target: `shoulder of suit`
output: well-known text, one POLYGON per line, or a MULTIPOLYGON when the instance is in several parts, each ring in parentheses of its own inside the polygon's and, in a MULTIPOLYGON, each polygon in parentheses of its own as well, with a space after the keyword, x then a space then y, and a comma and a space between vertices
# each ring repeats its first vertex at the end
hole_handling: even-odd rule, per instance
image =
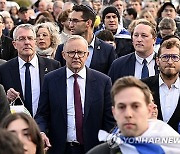
POLYGON ((87 71, 92 72, 90 73, 96 76, 100 76, 103 80, 103 78, 110 78, 110 77, 103 73, 93 69, 89 68, 87 68, 87 71))
POLYGON ((119 63, 123 64, 127 64, 131 58, 135 57, 135 54, 133 53, 129 53, 131 54, 125 55, 123 56, 116 59, 116 61, 115 59, 113 63, 116 64, 120 65, 119 64, 119 63))

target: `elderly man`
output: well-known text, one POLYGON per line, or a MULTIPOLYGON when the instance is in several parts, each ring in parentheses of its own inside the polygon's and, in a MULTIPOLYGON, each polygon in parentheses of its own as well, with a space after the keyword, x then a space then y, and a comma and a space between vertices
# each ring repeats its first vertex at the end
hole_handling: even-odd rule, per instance
POLYGON ((101 129, 109 131, 113 127, 114 123, 111 110, 111 101, 110 97, 111 81, 109 77, 102 73, 96 71, 92 69, 85 67, 85 62, 89 54, 87 41, 83 37, 76 35, 74 35, 65 42, 62 54, 66 62, 66 66, 50 73, 45 77, 43 88, 40 98, 40 104, 35 118, 42 132, 42 136, 48 146, 53 145, 49 152, 52 154, 83 154, 90 149, 98 144, 98 131, 101 129), (49 140, 44 133, 48 133, 49 140))
POLYGON ((57 61, 40 57, 36 55, 35 47, 36 41, 36 34, 32 25, 28 24, 23 24, 18 26, 17 26, 15 30, 14 29, 13 37, 14 41, 13 42, 14 47, 16 48, 18 53, 18 57, 14 58, 11 60, 1 65, 0 66, 0 83, 4 86, 5 90, 7 93, 7 97, 9 101, 14 101, 16 98, 21 97, 21 98, 24 102, 25 107, 28 109, 32 116, 36 115, 36 111, 38 106, 39 97, 42 83, 44 79, 44 75, 50 71, 51 71, 60 67, 59 63, 57 61))
MULTIPOLYGON (((171 153, 176 154, 180 153, 180 148, 179 150, 180 142, 179 144, 180 135, 173 129, 165 123, 159 120, 153 119, 149 119, 152 110, 151 107, 151 94, 148 86, 138 79, 131 76, 132 77, 124 77, 117 80, 114 84, 112 88, 111 93, 113 104, 112 109, 113 115, 117 123, 120 132, 114 132, 109 136, 107 138, 107 143, 104 143, 96 147, 86 154, 114 154, 118 153, 125 154, 149 154, 147 153, 154 154, 171 153)), ((98 136, 100 137, 104 136, 106 140, 105 135, 102 134, 98 136)))

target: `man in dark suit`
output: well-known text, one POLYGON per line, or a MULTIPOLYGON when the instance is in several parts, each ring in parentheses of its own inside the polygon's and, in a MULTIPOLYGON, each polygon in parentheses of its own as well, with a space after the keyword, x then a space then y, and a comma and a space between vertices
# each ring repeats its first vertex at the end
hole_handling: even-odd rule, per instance
POLYGON ((179 115, 180 109, 180 81, 179 77, 180 67, 180 48, 179 43, 175 40, 167 40, 165 41, 164 41, 159 50, 157 60, 156 60, 159 67, 160 73, 159 75, 154 76, 144 79, 143 82, 144 82, 148 85, 151 90, 154 97, 154 100, 157 105, 158 109, 158 119, 160 119, 166 122, 167 123, 177 131, 178 131, 178 126, 180 122, 180 113, 179 115))
POLYGON ((7 114, 8 116, 9 112, 10 114, 9 103, 7 99, 6 94, 2 85, 0 85, 0 124, 2 120, 7 114))
MULTIPOLYGON (((73 11, 69 16, 70 25, 69 25, 71 32, 72 35, 79 35, 83 37, 87 40, 88 44, 89 56, 87 59, 86 64, 87 67, 94 69, 103 73, 107 74, 112 63, 115 58, 115 53, 114 48, 110 45, 101 40, 100 40, 93 35, 93 28, 96 16, 94 11, 93 10, 93 9, 88 6, 80 5, 76 5, 73 7, 73 11)), ((63 66, 65 65, 65 62, 61 54, 62 53, 63 45, 60 45, 56 53, 55 59, 59 61, 60 61, 63 66)))
POLYGON ((40 99, 40 103, 38 109, 35 119, 39 126, 42 132, 42 136, 47 146, 52 145, 49 152, 52 154, 83 154, 90 149, 99 143, 98 138, 98 131, 101 129, 109 131, 111 130, 114 124, 114 120, 112 116, 111 107, 110 91, 111 87, 111 81, 109 77, 104 74, 89 68, 85 67, 85 62, 89 54, 88 49, 88 44, 86 40, 82 37, 78 35, 72 35, 72 37, 65 43, 62 54, 66 61, 66 67, 61 68, 46 75, 44 81, 43 89, 41 93, 40 99), (77 104, 77 93, 75 83, 77 83, 80 90, 78 90, 79 104, 77 104), (47 131, 49 139, 48 139, 45 134, 47 131), (77 122, 79 118, 81 122, 77 122), (79 109, 77 113, 77 108, 79 109))
POLYGON ((40 57, 37 56, 35 50, 36 37, 35 32, 32 25, 28 24, 22 24, 17 27, 14 31, 14 39, 13 44, 16 49, 17 49, 18 53, 18 57, 15 58, 5 63, 0 66, 0 83, 4 86, 5 90, 7 93, 7 97, 9 101, 14 101, 19 95, 24 102, 25 108, 26 106, 29 111, 29 106, 31 110, 30 113, 34 116, 36 112, 38 104, 41 87, 41 86, 43 82, 44 75, 50 71, 51 71, 60 67, 60 65, 57 61, 40 57), (27 62, 30 66, 29 65, 30 77, 30 85, 31 87, 29 93, 31 93, 30 97, 26 101, 25 99, 27 95, 25 95, 26 91, 25 88, 27 84, 26 83, 26 66, 27 62), (27 103, 28 100, 31 100, 30 104, 27 103))
POLYGON ((109 72, 109 76, 111 77, 113 83, 119 78, 131 75, 136 77, 140 79, 145 77, 152 76, 158 73, 157 66, 155 62, 155 55, 153 47, 154 44, 156 39, 156 27, 152 24, 146 20, 139 20, 141 21, 137 21, 137 25, 136 25, 132 34, 133 43, 134 49, 135 47, 135 52, 119 58, 115 60, 112 64, 109 72))

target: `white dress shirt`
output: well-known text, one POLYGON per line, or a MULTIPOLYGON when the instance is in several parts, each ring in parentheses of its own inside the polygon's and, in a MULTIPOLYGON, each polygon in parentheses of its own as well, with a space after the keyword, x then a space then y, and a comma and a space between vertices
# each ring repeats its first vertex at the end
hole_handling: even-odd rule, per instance
MULTIPOLYGON (((74 79, 73 74, 74 74, 70 69, 66 67, 67 77, 67 120, 67 142, 76 141, 77 141, 76 134, 75 116, 74 99, 74 79)), ((82 108, 83 114, 84 116, 84 108, 85 94, 86 76, 86 69, 84 66, 83 69, 77 73, 78 75, 78 76, 77 80, 79 85, 81 97, 82 108)))
MULTIPOLYGON (((39 98, 40 94, 40 82, 39 71, 39 67, 37 55, 35 55, 31 61, 28 63, 32 63, 31 64, 29 68, 30 69, 31 81, 32 98, 32 103, 33 117, 34 117, 37 111, 39 98)), ((23 97, 25 94, 25 72, 26 68, 24 64, 27 63, 19 57, 18 58, 19 64, 19 68, 21 84, 23 93, 23 97)))
MULTIPOLYGON (((136 60, 135 67, 135 75, 134 75, 136 78, 141 79, 142 69, 144 64, 143 63, 144 58, 138 56, 136 52, 135 53, 136 60)), ((153 76, 155 75, 155 71, 154 67, 155 65, 154 54, 156 53, 152 52, 154 53, 150 55, 150 56, 146 58, 148 70, 149 70, 149 76, 153 76)))
POLYGON ((95 38, 95 37, 94 35, 92 41, 88 46, 89 56, 88 56, 86 61, 85 64, 89 69, 91 62, 94 50, 95 38))
POLYGON ((162 114, 163 120, 164 122, 168 122, 173 114, 177 106, 180 94, 180 81, 179 76, 177 79, 175 83, 171 85, 171 86, 170 90, 166 84, 165 84, 160 75, 159 76, 159 88, 160 98, 160 102, 162 114))

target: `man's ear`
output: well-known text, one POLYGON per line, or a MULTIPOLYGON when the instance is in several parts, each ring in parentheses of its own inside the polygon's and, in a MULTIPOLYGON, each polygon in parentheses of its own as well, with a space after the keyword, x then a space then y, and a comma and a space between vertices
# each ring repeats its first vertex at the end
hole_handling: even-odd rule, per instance
POLYGON ((92 23, 92 19, 91 21, 90 19, 86 22, 88 27, 91 27, 92 23))
POLYGON ((66 60, 65 56, 65 52, 63 50, 62 53, 61 53, 64 59, 66 60))
POLYGON ((156 61, 158 67, 159 65, 159 57, 156 57, 156 61))
POLYGON ((149 114, 148 112, 148 117, 151 118, 153 110, 153 105, 154 104, 150 103, 148 105, 148 110, 149 114))

